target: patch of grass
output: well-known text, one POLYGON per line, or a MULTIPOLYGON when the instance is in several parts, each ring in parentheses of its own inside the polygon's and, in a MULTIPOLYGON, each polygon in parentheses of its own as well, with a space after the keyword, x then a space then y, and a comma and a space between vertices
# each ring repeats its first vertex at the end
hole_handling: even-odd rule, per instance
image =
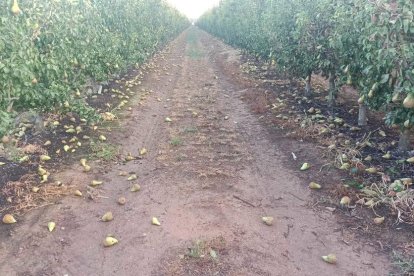
POLYGON ((196 240, 192 247, 188 248, 189 251, 187 255, 190 257, 195 258, 200 258, 205 256, 207 247, 206 242, 201 240, 196 240))
POLYGON ((185 128, 184 128, 183 132, 186 133, 190 133, 192 134, 198 132, 198 129, 195 127, 187 127, 185 128))
POLYGON ((92 157, 100 159, 106 161, 114 160, 119 153, 119 147, 114 145, 98 141, 92 141, 90 145, 92 153, 91 155, 92 157))
POLYGON ((14 162, 18 162, 21 158, 25 156, 21 149, 13 145, 14 146, 8 146, 6 149, 7 159, 8 159, 14 162))
POLYGON ((414 258, 412 257, 406 257, 401 255, 401 254, 394 251, 392 256, 393 260, 393 265, 398 271, 398 273, 396 273, 390 274, 395 276, 400 275, 414 275, 414 258))
POLYGON ((183 143, 180 137, 173 137, 170 142, 171 145, 174 146, 179 146, 183 144, 183 143))

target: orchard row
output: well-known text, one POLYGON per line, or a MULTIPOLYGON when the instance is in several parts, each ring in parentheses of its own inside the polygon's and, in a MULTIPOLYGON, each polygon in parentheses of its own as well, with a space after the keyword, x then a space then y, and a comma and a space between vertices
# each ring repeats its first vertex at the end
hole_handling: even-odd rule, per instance
POLYGON ((312 95, 311 78, 313 74, 321 74, 329 80, 329 105, 334 106, 338 88, 345 84, 354 86, 359 92, 360 116, 359 125, 366 125, 366 108, 386 112, 385 123, 390 126, 399 127, 402 133, 399 146, 401 150, 407 150, 409 146, 409 134, 414 123, 414 2, 410 0, 374 0, 370 1, 360 0, 223 0, 219 6, 204 15, 197 23, 200 27, 221 38, 228 43, 246 50, 260 58, 277 64, 278 68, 285 71, 294 77, 306 79, 306 95, 312 95))

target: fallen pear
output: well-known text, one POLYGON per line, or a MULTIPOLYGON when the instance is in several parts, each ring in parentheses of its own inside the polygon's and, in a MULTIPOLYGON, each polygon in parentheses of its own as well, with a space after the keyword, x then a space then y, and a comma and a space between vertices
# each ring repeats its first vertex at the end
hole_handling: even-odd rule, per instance
POLYGON ((131 161, 136 159, 134 156, 133 157, 131 153, 128 153, 125 159, 127 161, 131 161))
POLYGON ((373 218, 375 219, 373 220, 375 224, 380 225, 378 224, 382 224, 385 220, 385 217, 375 217, 377 218, 373 218))
POLYGON ((347 196, 343 196, 345 197, 342 197, 340 201, 340 205, 345 206, 345 205, 349 205, 351 203, 351 199, 347 196))
POLYGON ((29 159, 29 156, 25 156, 19 159, 19 163, 23 163, 29 161, 30 157, 29 159))
POLYGON ((126 198, 124 197, 120 197, 117 202, 118 202, 119 205, 125 205, 126 203, 126 198))
POLYGON ((90 185, 94 187, 100 185, 104 183, 101 181, 96 180, 92 180, 92 181, 90 185))
POLYGON ((309 169, 310 167, 309 163, 304 163, 300 169, 301 171, 305 171, 309 169))
POLYGON ((113 220, 113 216, 112 212, 109 212, 105 213, 102 217, 102 221, 104 222, 108 222, 113 220))
POLYGON ((127 176, 128 174, 128 172, 124 171, 120 171, 118 175, 121 176, 127 176))
POLYGON ((140 155, 144 155, 147 154, 147 149, 146 148, 142 148, 140 151, 140 155))
POLYGON ((91 169, 92 168, 88 165, 85 165, 83 169, 84 172, 89 172, 91 169))
POLYGON ((152 222, 153 225, 160 226, 161 225, 159 221, 156 217, 153 217, 151 222, 152 222))
POLYGON ((17 0, 14 0, 13 3, 11 10, 14 15, 19 15, 21 12, 21 10, 18 4, 17 0))
POLYGON ((136 192, 140 191, 141 188, 139 184, 135 184, 131 187, 130 191, 132 192, 136 192))
POLYGON ((273 225, 274 218, 269 216, 267 217, 262 217, 262 222, 269 226, 273 225))
POLYGON ((406 160, 408 163, 414 163, 414 157, 412 157, 406 160))
POLYGON ((82 192, 78 190, 77 189, 74 193, 75 196, 77 196, 81 197, 82 196, 82 192))
POLYGON ((56 223, 54 222, 49 222, 47 226, 49 231, 50 232, 51 232, 55 229, 56 225, 56 223))
POLYGON ((372 161, 373 159, 371 155, 369 155, 363 160, 368 161, 372 161))
POLYGON ((337 260, 336 256, 334 254, 330 254, 326 256, 322 256, 322 259, 326 262, 330 264, 336 264, 337 260))
POLYGON ((404 178, 400 179, 403 184, 407 186, 409 186, 413 184, 413 182, 412 178, 404 178))
POLYGON ((130 181, 136 180, 138 178, 136 174, 133 174, 129 176, 127 180, 130 181))
POLYGON ((51 160, 51 157, 47 155, 41 155, 40 158, 41 161, 47 161, 51 160))
POLYGON ((1 140, 1 143, 6 144, 7 144, 11 141, 10 140, 9 136, 3 136, 1 140))
POLYGON ((106 237, 104 241, 103 242, 104 246, 106 247, 110 247, 118 243, 118 240, 112 237, 106 237))
POLYGON ((70 148, 70 146, 66 145, 65 144, 63 148, 65 152, 68 152, 70 148))
POLYGON ((312 181, 309 185, 309 188, 314 189, 321 189, 321 185, 317 183, 313 182, 312 181))
POLYGON ((104 135, 100 135, 99 138, 99 140, 103 142, 107 140, 107 139, 104 135))
POLYGON ((15 218, 10 214, 6 214, 6 216, 5 214, 2 220, 4 224, 13 224, 17 222, 15 218))
POLYGON ((377 169, 375 168, 369 168, 364 170, 367 172, 373 174, 377 173, 377 169))
POLYGON ((166 117, 165 120, 165 122, 173 122, 171 121, 173 120, 168 117, 166 117))
POLYGON ((80 163, 84 168, 86 165, 87 160, 86 159, 82 159, 81 158, 80 163))
POLYGON ((38 168, 38 173, 41 177, 42 176, 47 174, 47 170, 43 169, 40 165, 38 168))
POLYGON ((350 164, 348 163, 343 163, 339 169, 344 170, 349 170, 350 168, 350 164))
POLYGON ((386 154, 381 157, 385 159, 390 159, 392 157, 390 152, 387 152, 386 154))
POLYGON ((405 99, 404 98, 403 104, 405 108, 414 108, 414 93, 410 93, 410 95, 409 93, 405 99))
POLYGON ((32 187, 32 192, 36 193, 41 189, 39 187, 32 187))

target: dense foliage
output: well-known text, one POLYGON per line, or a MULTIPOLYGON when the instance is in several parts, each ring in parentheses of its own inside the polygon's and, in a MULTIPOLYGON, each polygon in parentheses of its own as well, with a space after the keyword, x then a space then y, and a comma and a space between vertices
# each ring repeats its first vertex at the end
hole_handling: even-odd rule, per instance
POLYGON ((387 112, 386 121, 388 125, 399 126, 405 134, 414 124, 414 2, 409 0, 269 0, 223 0, 219 6, 205 14, 198 22, 199 26, 230 44, 244 49, 265 60, 275 61, 279 67, 294 76, 308 79, 307 93, 310 94, 310 78, 313 73, 320 73, 330 78, 330 103, 334 103, 336 87, 346 83, 355 87, 360 93, 359 104, 364 107, 387 112))
POLYGON ((85 106, 81 99, 77 99, 74 92, 89 79, 100 81, 107 80, 111 75, 123 72, 132 65, 141 64, 162 44, 182 31, 190 22, 162 0, 54 0, 50 1, 34 0, 8 0, 0 3, 0 136, 16 112, 29 109, 49 110, 69 101, 73 107, 85 106))

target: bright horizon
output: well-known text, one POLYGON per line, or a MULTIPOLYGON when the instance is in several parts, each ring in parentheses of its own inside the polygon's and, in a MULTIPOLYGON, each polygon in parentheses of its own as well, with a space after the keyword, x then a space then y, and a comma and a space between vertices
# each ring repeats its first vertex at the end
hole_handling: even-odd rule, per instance
POLYGON ((190 19, 197 19, 204 13, 215 6, 219 4, 220 0, 167 0, 170 4, 176 8, 190 19))

